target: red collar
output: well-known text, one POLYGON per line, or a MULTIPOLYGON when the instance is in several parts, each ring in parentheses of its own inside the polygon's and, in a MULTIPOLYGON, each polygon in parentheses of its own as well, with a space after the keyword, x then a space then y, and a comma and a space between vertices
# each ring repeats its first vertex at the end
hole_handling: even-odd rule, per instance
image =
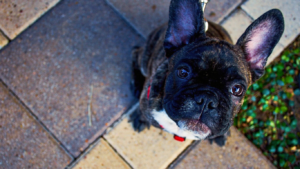
MULTIPOLYGON (((182 142, 186 140, 186 138, 175 135, 174 136, 173 138, 177 141, 182 142)), ((161 125, 159 126, 163 129, 165 128, 161 125)))
POLYGON ((147 95, 147 99, 149 100, 150 95, 151 85, 148 86, 147 95))
POLYGON ((176 135, 174 135, 174 139, 180 142, 186 141, 184 140, 187 139, 176 135))

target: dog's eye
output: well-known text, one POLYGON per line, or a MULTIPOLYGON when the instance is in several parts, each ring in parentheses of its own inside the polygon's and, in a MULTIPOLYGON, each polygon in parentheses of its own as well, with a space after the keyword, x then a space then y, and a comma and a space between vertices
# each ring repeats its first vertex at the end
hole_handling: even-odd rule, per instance
POLYGON ((180 68, 179 70, 178 68, 178 73, 177 71, 178 77, 182 78, 186 78, 189 74, 189 71, 188 70, 184 68, 180 68))
POLYGON ((234 95, 237 96, 241 96, 243 94, 244 90, 243 86, 239 84, 237 84, 232 87, 230 92, 234 95))

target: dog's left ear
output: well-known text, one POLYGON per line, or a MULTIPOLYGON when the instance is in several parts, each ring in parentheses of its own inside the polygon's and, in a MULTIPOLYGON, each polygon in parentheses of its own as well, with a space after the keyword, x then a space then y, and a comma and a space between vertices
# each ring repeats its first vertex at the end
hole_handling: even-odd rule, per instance
POLYGON ((196 38, 200 36, 205 36, 205 27, 202 8, 198 0, 171 0, 169 12, 169 21, 164 43, 164 47, 166 51, 166 56, 169 57, 177 50, 183 46, 188 44, 196 38))
POLYGON ((252 82, 253 82, 260 78, 264 73, 264 69, 267 62, 268 56, 272 53, 273 49, 278 42, 282 35, 284 30, 284 19, 282 13, 277 9, 272 9, 261 16, 250 25, 243 34, 238 40, 237 43, 242 49, 245 55, 251 71, 252 75, 252 82))

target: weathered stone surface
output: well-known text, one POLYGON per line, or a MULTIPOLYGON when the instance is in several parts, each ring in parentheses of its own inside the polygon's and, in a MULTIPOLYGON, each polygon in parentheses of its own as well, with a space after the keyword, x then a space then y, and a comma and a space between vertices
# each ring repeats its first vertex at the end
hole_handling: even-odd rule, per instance
POLYGON ((191 144, 192 140, 187 140, 184 142, 179 142, 174 140, 172 135, 159 129, 152 127, 148 130, 147 129, 140 133, 135 132, 130 124, 127 119, 123 119, 114 129, 104 136, 107 140, 116 150, 133 168, 154 169, 160 168, 162 169, 167 167, 187 146, 191 144))
POLYGON ((39 123, 35 121, 29 113, 19 102, 14 96, 10 94, 4 85, 0 83, 0 144, 0 168, 6 169, 29 168, 63 168, 67 166, 72 160, 53 138, 49 135, 39 123))
POLYGON ((79 163, 74 166, 74 169, 123 169, 128 169, 130 168, 120 157, 108 144, 105 140, 101 139, 100 138, 100 142, 94 147, 93 148, 87 155, 83 155, 83 158, 79 159, 79 163))
POLYGON ((60 0, 25 0, 27 1, 21 0, 0 0, 0 27, 4 32, 10 39, 13 39, 20 33, 30 25, 37 19, 56 4, 60 0))
POLYGON ((242 0, 210 0, 207 5, 206 9, 205 10, 205 18, 216 23, 219 23, 226 17, 242 3, 242 0))
MULTIPOLYGON (((141 0, 107 0, 136 28, 145 38, 149 35, 151 31, 164 23, 168 21, 169 8, 170 0, 150 0, 152 1, 146 0, 147 1, 141 0)), ((209 20, 216 22, 219 22, 240 4, 242 0, 211 0, 207 5, 205 12, 205 17, 209 20)))
POLYGON ((277 0, 248 0, 241 6, 243 10, 245 10, 251 17, 255 19, 257 18, 264 13, 271 9, 275 8, 280 9, 283 14, 285 22, 285 30, 282 37, 280 41, 281 44, 285 46, 289 45, 299 34, 300 32, 300 1, 298 0, 291 0, 287 1, 277 0))
POLYGON ((206 169, 213 168, 211 169, 220 168, 262 168, 266 169, 271 168, 275 168, 258 149, 243 136, 238 130, 231 126, 230 132, 231 130, 231 135, 228 139, 227 144, 223 147, 219 147, 218 145, 214 144, 211 145, 208 141, 203 141, 199 144, 190 152, 188 154, 175 168, 178 169, 187 169, 185 168, 194 169, 206 169))
POLYGON ((240 36, 244 33, 247 28, 252 22, 253 20, 242 10, 238 9, 235 11, 223 21, 221 25, 227 30, 230 35, 232 39, 234 44, 236 43, 240 36))
POLYGON ((6 44, 7 46, 8 40, 2 33, 1 31, 0 34, 0 49, 2 49, 6 44))
POLYGON ((145 37, 147 37, 154 29, 168 21, 169 8, 170 0, 136 0, 108 0, 116 9, 119 12, 137 29, 137 31, 145 37))
POLYGON ((0 51, 0 77, 37 116, 74 156, 78 156, 89 144, 102 134, 104 130, 118 118, 131 103, 133 98, 129 89, 131 65, 131 50, 133 46, 143 41, 125 21, 121 18, 104 1, 64 0, 13 41, 7 47, 0 51), (90 118, 92 123, 88 123, 90 118))

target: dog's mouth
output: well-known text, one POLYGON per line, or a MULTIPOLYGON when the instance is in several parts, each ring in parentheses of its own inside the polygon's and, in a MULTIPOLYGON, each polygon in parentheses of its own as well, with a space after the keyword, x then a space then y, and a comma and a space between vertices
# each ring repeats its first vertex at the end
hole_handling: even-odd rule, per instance
POLYGON ((183 129, 191 131, 202 135, 203 134, 210 134, 211 132, 211 131, 208 126, 198 120, 190 119, 188 120, 179 120, 178 122, 178 126, 183 129))
POLYGON ((164 105, 165 111, 169 118, 175 122, 178 128, 174 134, 179 133, 181 134, 176 134, 182 137, 198 139, 205 139, 214 137, 219 135, 223 133, 228 129, 228 124, 230 124, 232 115, 232 109, 234 107, 225 95, 219 90, 216 90, 212 93, 217 93, 217 96, 208 94, 204 92, 205 91, 202 87, 201 90, 194 90, 188 91, 174 95, 172 98, 166 97, 163 104, 164 105), (217 107, 212 107, 208 103, 207 105, 198 103, 196 103, 196 96, 201 96, 202 93, 205 97, 207 94, 207 98, 211 98, 211 100, 217 97, 218 105, 217 107), (193 93, 196 93, 194 97, 193 93))
POLYGON ((205 139, 212 134, 211 129, 206 125, 198 120, 192 120, 194 119, 186 120, 181 120, 175 121, 170 118, 167 114, 165 110, 159 111, 154 110, 150 113, 152 113, 153 117, 160 126, 160 127, 169 132, 173 134, 184 138, 196 140, 201 140, 205 139))

